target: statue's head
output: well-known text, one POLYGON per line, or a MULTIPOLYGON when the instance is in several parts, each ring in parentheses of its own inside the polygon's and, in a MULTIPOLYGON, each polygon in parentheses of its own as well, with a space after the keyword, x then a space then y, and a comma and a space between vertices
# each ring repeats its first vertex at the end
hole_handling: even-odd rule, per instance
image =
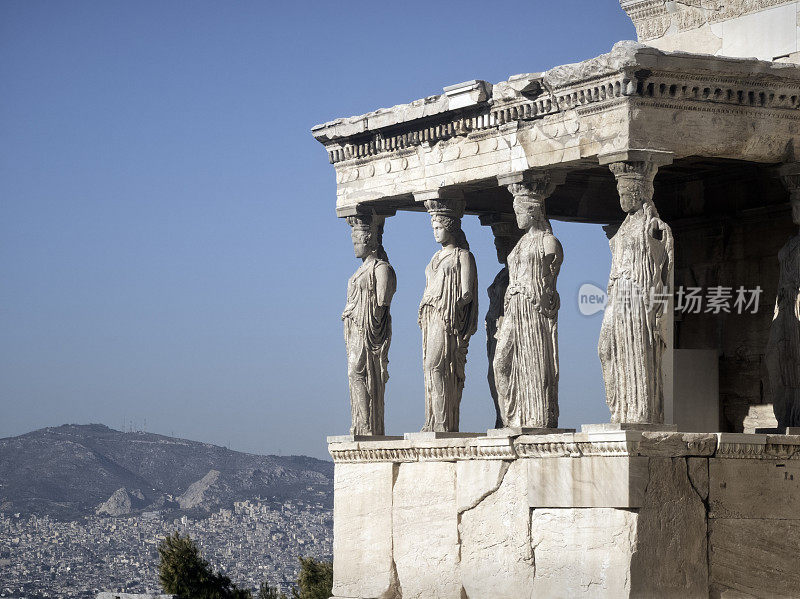
POLYGON ((366 258, 373 252, 377 250, 380 244, 380 236, 377 223, 375 218, 367 216, 355 216, 346 218, 351 227, 351 236, 354 248, 354 253, 357 258, 366 258))
POLYGON ((461 227, 461 218, 464 214, 465 204, 463 200, 429 200, 424 203, 431 216, 431 223, 436 242, 445 245, 453 245, 460 248, 469 249, 466 237, 461 227))
POLYGON ((653 182, 656 170, 653 164, 645 162, 620 162, 609 165, 616 178, 621 209, 629 214, 634 213, 642 209, 645 203, 652 201, 654 191, 653 182))
POLYGON ((529 230, 533 228, 539 229, 544 227, 546 220, 543 201, 534 196, 526 195, 517 195, 514 200, 514 209, 518 227, 523 230, 529 230))
POLYGON ((459 220, 440 215, 435 215, 431 217, 431 224, 433 229, 434 237, 437 243, 444 245, 454 243, 457 233, 461 231, 460 222, 459 220))

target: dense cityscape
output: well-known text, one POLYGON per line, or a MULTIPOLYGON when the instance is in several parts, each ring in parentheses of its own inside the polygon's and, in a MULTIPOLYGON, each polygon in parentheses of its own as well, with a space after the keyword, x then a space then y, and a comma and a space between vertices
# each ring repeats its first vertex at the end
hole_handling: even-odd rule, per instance
POLYGON ((292 500, 279 503, 259 500, 234 502, 233 509, 223 509, 205 518, 167 517, 156 511, 121 517, 90 516, 72 521, 61 521, 45 516, 0 513, 0 597, 18 599, 70 598, 81 599, 94 598, 99 591, 121 591, 144 593, 159 591, 157 546, 162 538, 176 530, 195 539, 202 549, 203 555, 215 568, 223 571, 241 588, 257 589, 263 581, 285 590, 295 581, 299 555, 331 560, 332 546, 332 513, 323 504, 292 500))

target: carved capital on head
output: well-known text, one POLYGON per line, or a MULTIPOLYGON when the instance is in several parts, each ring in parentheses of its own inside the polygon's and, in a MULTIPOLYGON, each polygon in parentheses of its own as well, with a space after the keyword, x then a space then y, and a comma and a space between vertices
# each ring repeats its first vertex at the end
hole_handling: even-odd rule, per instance
POLYGON ((565 179, 565 173, 545 171, 545 172, 526 171, 521 173, 514 173, 498 177, 498 184, 506 186, 514 197, 514 201, 518 203, 529 203, 544 206, 545 201, 565 179))
POLYGON ((374 214, 360 214, 346 217, 345 219, 352 229, 352 234, 354 241, 358 239, 372 249, 379 248, 382 244, 382 237, 384 230, 385 216, 374 214))
POLYGON ((498 251, 498 259, 501 263, 505 262, 508 254, 525 232, 519 228, 514 213, 497 213, 480 214, 480 221, 483 226, 490 226, 495 239, 495 245, 498 251))
POLYGON ((378 230, 378 229, 382 230, 385 221, 385 217, 380 215, 371 215, 364 214, 360 215, 349 216, 345 218, 346 222, 355 230, 360 230, 368 232, 378 230))
POLYGON ((496 238, 509 238, 518 239, 524 232, 520 230, 515 221, 511 221, 507 222, 499 222, 491 225, 492 231, 496 238))
POLYGON ((669 152, 650 150, 627 150, 599 156, 600 165, 607 165, 616 178, 621 207, 625 212, 630 213, 637 211, 647 204, 655 213, 655 207, 652 203, 654 191, 653 181, 660 166, 670 164, 673 159, 673 154, 669 152))
POLYGON ((433 216, 439 216, 459 220, 463 217, 466 205, 465 200, 453 198, 451 199, 438 198, 425 200, 424 204, 427 211, 433 216))

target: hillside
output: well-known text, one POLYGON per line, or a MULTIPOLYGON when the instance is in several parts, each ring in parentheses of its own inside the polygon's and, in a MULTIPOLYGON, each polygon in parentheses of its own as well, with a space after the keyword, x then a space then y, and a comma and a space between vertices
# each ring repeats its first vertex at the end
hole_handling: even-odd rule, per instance
POLYGON ((264 456, 243 453, 204 443, 141 432, 121 432, 102 425, 66 425, 38 430, 20 436, 0 439, 0 512, 45 515, 66 519, 97 513, 120 515, 138 511, 171 510, 193 513, 209 512, 238 501, 260 497, 266 500, 298 499, 331 507, 333 463, 302 456, 264 456))

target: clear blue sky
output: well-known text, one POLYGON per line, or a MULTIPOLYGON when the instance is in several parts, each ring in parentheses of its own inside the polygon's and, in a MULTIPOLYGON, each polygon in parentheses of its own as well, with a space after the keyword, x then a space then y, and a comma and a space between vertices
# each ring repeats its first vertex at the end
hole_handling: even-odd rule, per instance
MULTIPOLYGON (((44 426, 94 422, 148 429, 260 453, 300 453, 326 458, 324 435, 348 432, 349 407, 340 316, 347 278, 356 269, 347 225, 335 217, 335 177, 325 152, 308 131, 314 124, 440 93, 443 86, 475 78, 496 82, 516 73, 540 71, 607 52, 618 39, 635 39, 634 28, 616 0, 580 0, 508 2, 341 2, 73 1, 3 0, 0 11, 0 436, 15 435, 44 426)), ((607 241, 599 226, 553 224, 567 255, 561 278, 561 424, 571 425, 608 420, 596 347, 601 316, 582 317, 576 307, 577 288, 587 280, 605 286, 610 259, 607 241)), ((425 214, 402 214, 388 221, 384 243, 398 274, 386 415, 389 433, 418 430, 423 422, 423 387, 417 305, 424 286, 424 268, 436 248, 425 214)), ((472 339, 462 411, 462 430, 484 430, 492 425, 493 411, 486 381, 485 337, 482 330, 472 339)), ((464 226, 478 262, 481 289, 488 287, 498 269, 489 231, 467 216, 464 226)))

